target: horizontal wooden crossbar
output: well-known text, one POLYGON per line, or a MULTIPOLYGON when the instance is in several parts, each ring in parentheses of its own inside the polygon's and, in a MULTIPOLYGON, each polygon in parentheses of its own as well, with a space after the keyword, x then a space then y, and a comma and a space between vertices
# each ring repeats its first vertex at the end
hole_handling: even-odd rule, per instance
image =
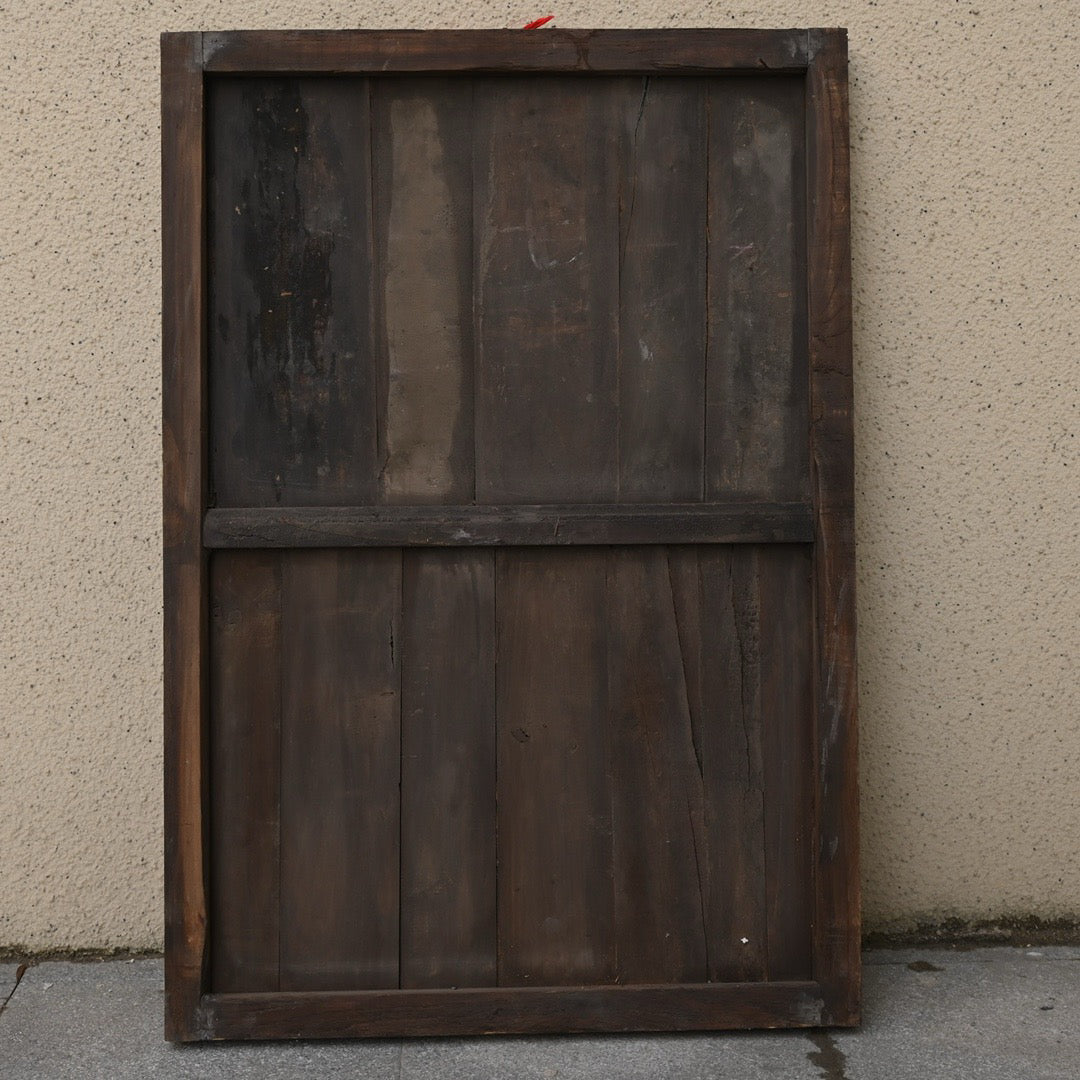
POLYGON ((812 39, 808 30, 701 29, 678 28, 653 30, 575 30, 549 29, 537 34, 504 29, 435 31, 385 30, 329 30, 220 32, 203 34, 204 67, 207 72, 279 74, 317 73, 387 74, 449 72, 523 73, 548 71, 592 73, 708 73, 747 70, 761 74, 803 72, 812 58, 812 39))
POLYGON ((211 509, 204 515, 203 542, 207 548, 282 548, 315 547, 680 544, 812 542, 813 536, 812 509, 802 503, 698 503, 694 504, 569 504, 565 505, 296 507, 211 509))
POLYGON ((311 1038, 445 1035, 481 1032, 515 1034, 563 1032, 717 1030, 739 1028, 852 1024, 858 1017, 833 1013, 823 987, 817 982, 778 982, 640 986, 467 988, 447 990, 383 990, 344 992, 306 992, 204 995, 198 1012, 204 1028, 193 1037, 214 1039, 311 1038))

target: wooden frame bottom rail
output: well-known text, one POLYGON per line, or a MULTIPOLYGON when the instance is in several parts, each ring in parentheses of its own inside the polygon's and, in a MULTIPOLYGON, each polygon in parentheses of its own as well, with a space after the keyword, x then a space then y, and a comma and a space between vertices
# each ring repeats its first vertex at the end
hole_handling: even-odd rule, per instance
POLYGON ((799 503, 698 503, 670 504, 465 505, 260 508, 219 508, 206 511, 202 539, 207 548, 262 548, 408 546, 576 545, 583 544, 809 543, 813 540, 812 507, 799 503))
POLYGON ((511 1034, 719 1030, 857 1024, 858 1017, 831 1006, 823 986, 813 981, 677 985, 517 988, 481 988, 438 990, 382 990, 343 992, 284 992, 203 996, 198 1011, 198 1028, 187 1035, 190 1040, 219 1039, 311 1038, 511 1034))

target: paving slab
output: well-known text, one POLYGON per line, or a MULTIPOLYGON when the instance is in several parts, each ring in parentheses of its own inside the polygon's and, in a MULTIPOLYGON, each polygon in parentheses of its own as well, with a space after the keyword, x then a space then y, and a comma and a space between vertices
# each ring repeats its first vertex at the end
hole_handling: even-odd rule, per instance
MULTIPOLYGON (((3 1080, 89 1078, 184 1080, 347 1076, 360 1080, 586 1080, 666 1080, 924 1080, 929 1076, 961 1080, 1080 1080, 1080 948, 1057 947, 1041 949, 881 950, 865 953, 865 1025, 860 1031, 565 1037, 396 1040, 336 1042, 215 1044, 175 1047, 162 1041, 163 983, 160 959, 90 963, 45 962, 28 969, 0 1019, 0 1076, 3 1080)), ((0 967, 8 992, 15 981, 15 964, 0 967)))

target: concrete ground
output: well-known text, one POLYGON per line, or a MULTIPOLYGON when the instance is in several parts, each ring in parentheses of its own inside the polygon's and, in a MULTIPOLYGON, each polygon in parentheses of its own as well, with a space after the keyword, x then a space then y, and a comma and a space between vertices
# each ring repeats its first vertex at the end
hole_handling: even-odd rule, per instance
POLYGON ((502 1080, 575 1080, 579 1078, 713 1080, 928 1080, 1080 1080, 1080 947, 1018 949, 875 951, 865 953, 865 1026, 858 1032, 796 1032, 700 1035, 445 1039, 170 1046, 162 1041, 162 963, 157 959, 88 963, 44 962, 28 968, 16 989, 16 965, 0 965, 0 1003, 11 994, 0 1017, 0 1076, 4 1080, 86 1078, 125 1080, 226 1077, 230 1080, 347 1076, 360 1080, 502 1080))

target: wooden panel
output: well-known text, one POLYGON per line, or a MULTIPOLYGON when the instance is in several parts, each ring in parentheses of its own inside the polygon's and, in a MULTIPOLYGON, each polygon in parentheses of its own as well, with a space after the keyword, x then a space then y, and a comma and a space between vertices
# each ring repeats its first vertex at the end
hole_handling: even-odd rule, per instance
POLYGON ((210 777, 211 919, 211 985, 216 993, 279 990, 279 841, 281 610, 279 555, 269 552, 235 552, 216 555, 211 565, 210 777))
POLYGON ((203 449, 206 403, 204 391, 203 170, 204 97, 200 62, 203 38, 199 33, 173 34, 162 39, 162 218, 163 558, 164 654, 163 658, 165 878, 166 1038, 180 1040, 195 1038, 195 1018, 207 973, 206 926, 207 922, 206 789, 207 558, 200 545, 201 517, 206 504, 206 473, 203 449))
POLYGON ((208 146, 211 257, 209 287, 210 448, 213 492, 218 505, 312 505, 371 502, 377 482, 375 405, 370 317, 370 137, 365 80, 228 79, 211 82, 208 146))
POLYGON ((615 971, 610 766, 607 730, 606 553, 601 549, 545 551, 525 549, 497 552, 498 882, 499 985, 565 985, 611 982, 615 971))
POLYGON ((806 546, 766 546, 758 550, 760 622, 761 710, 763 729, 764 822, 766 877, 767 975, 774 980, 809 978, 812 973, 809 912, 812 905, 810 852, 813 811, 812 777, 806 763, 812 760, 813 700, 813 646, 810 548, 806 546))
POLYGON ((548 81, 533 79, 477 81, 475 119, 477 386, 477 500, 483 502, 614 501, 617 482, 617 298, 612 289, 617 277, 618 220, 613 198, 615 159, 609 138, 618 99, 612 82, 548 81))
POLYGON ((437 550, 405 553, 402 638, 401 985, 407 987, 495 985, 496 979, 496 811, 494 575, 494 552, 437 550))
POLYGON ((805 281, 805 250, 803 82, 795 78, 713 80, 709 92, 709 230, 706 495, 798 501, 808 499, 809 489, 805 281))
POLYGON ((373 163, 377 282, 375 304, 380 365, 380 411, 386 429, 380 440, 381 488, 385 502, 470 502, 473 496, 472 239, 472 85, 464 80, 427 79, 372 82, 372 113, 375 147, 373 163))
POLYGON ((706 169, 705 82, 694 79, 667 80, 647 77, 628 87, 621 99, 619 206, 620 218, 618 406, 619 410, 618 491, 622 500, 689 502, 703 497, 705 339, 706 331, 706 169))
POLYGON ((410 31, 406 30, 251 31, 211 33, 206 36, 205 59, 207 71, 374 73, 476 71, 634 72, 643 70, 672 73, 704 71, 720 68, 795 72, 806 68, 808 43, 806 30, 713 29, 627 30, 566 30, 549 27, 541 34, 523 34, 517 30, 410 31))
POLYGON ((609 710, 613 787, 612 802, 617 980, 624 983, 705 982, 708 959, 705 918, 707 876, 704 803, 705 782, 697 756, 684 674, 683 642, 680 638, 667 549, 617 548, 609 552, 609 710))
POLYGON ((814 534, 811 508, 797 504, 716 504, 589 504, 485 506, 305 508, 244 508, 208 511, 205 521, 204 542, 209 547, 385 546, 390 545, 435 546, 691 543, 728 543, 809 542, 814 534))
POLYGON ((281 866, 281 989, 357 989, 398 985, 399 888, 400 670, 401 553, 397 551, 341 552, 331 550, 288 554, 283 562, 281 866))

